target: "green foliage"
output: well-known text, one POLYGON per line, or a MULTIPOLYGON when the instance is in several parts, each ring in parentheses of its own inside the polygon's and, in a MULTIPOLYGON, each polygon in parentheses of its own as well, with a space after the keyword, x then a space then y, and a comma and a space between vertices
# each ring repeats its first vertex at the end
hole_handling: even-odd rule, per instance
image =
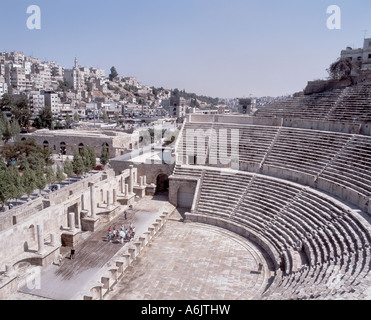
POLYGON ((6 112, 8 112, 12 110, 12 106, 14 105, 14 100, 12 96, 8 94, 3 94, 2 99, 0 101, 0 108, 2 112, 8 111, 6 112))
POLYGON ((111 74, 110 72, 109 77, 110 81, 113 81, 118 75, 116 68, 114 66, 110 68, 111 74))
POLYGON ((6 167, 4 163, 1 164, 0 173, 0 203, 1 203, 3 207, 7 201, 11 198, 11 193, 14 192, 14 186, 11 179, 10 172, 6 167))
POLYGON ((33 125, 38 129, 45 128, 49 128, 47 129, 52 130, 53 122, 53 114, 51 108, 51 107, 46 106, 41 110, 40 111, 38 116, 35 120, 33 125))
POLYGON ((89 152, 87 148, 83 148, 82 154, 81 154, 83 162, 85 167, 85 171, 89 171, 93 169, 89 152))
POLYGON ((43 168, 40 166, 38 166, 36 172, 35 170, 36 180, 36 186, 40 191, 40 195, 41 193, 41 192, 45 187, 47 182, 45 177, 44 174, 43 168))
POLYGON ((172 97, 179 98, 177 97, 181 97, 187 99, 187 100, 190 99, 196 100, 197 104, 198 103, 197 100, 211 105, 214 106, 218 105, 219 103, 219 98, 214 98, 202 95, 198 95, 194 93, 188 93, 184 90, 180 91, 179 89, 174 89, 172 92, 172 97))
POLYGON ((103 121, 104 123, 108 123, 109 122, 109 118, 106 109, 103 114, 103 121))
POLYGON ((29 101, 25 98, 21 98, 23 99, 18 100, 12 107, 11 111, 14 116, 14 118, 18 121, 20 126, 23 127, 28 127, 29 125, 29 121, 32 115, 29 105, 29 101))
POLYGON ((339 59, 330 65, 329 69, 327 69, 328 74, 329 72, 330 79, 340 80, 347 79, 351 79, 351 74, 353 69, 354 70, 359 69, 359 66, 348 58, 339 58, 339 59))
POLYGON ((79 122, 79 116, 77 112, 75 112, 74 116, 74 120, 75 122, 79 122))
POLYGON ((68 157, 64 163, 64 167, 63 165, 64 171, 64 172, 67 176, 68 177, 72 177, 74 174, 73 165, 70 159, 68 157))
POLYGON ((72 89, 72 85, 66 80, 65 79, 62 81, 58 80, 58 91, 62 91, 65 92, 72 89))
POLYGON ((36 170, 38 166, 44 167, 53 164, 52 151, 48 148, 43 148, 39 145, 38 145, 34 139, 28 139, 28 140, 17 142, 13 145, 8 144, 3 147, 2 154, 6 162, 12 161, 13 158, 19 165, 20 170, 22 170, 28 165, 31 169, 36 170))
POLYGON ((90 146, 87 147, 88 154, 90 159, 91 169, 94 169, 95 168, 97 164, 96 163, 96 156, 94 148, 90 146))
POLYGON ((128 91, 130 91, 136 93, 138 92, 138 88, 135 86, 127 84, 125 84, 124 89, 128 91))
POLYGON ((58 183, 62 183, 65 179, 66 178, 63 172, 60 167, 61 166, 57 166, 56 176, 56 180, 58 183))
POLYGON ((71 126, 71 118, 68 112, 66 115, 66 121, 65 119, 66 123, 66 129, 69 129, 71 126))
POLYGON ((11 177, 11 181, 13 186, 13 190, 11 194, 11 198, 14 198, 18 200, 20 198, 21 198, 25 191, 22 183, 22 179, 19 171, 17 167, 16 166, 12 166, 9 168, 9 172, 11 177))
POLYGON ((35 171, 31 169, 27 164, 24 170, 23 169, 23 174, 21 178, 22 184, 23 187, 25 192, 28 196, 29 198, 32 193, 37 187, 36 176, 35 171))
POLYGON ((105 144, 102 148, 102 150, 100 160, 101 163, 104 167, 109 161, 109 156, 108 152, 107 147, 105 144))
POLYGON ((47 166, 45 170, 45 177, 46 181, 50 189, 50 185, 54 184, 56 181, 56 176, 54 171, 51 166, 47 166))
POLYGON ((74 156, 72 161, 72 165, 74 174, 79 175, 81 175, 86 172, 86 170, 82 156, 80 155, 78 151, 74 151, 74 156))
POLYGON ((0 128, 2 136, 2 140, 3 140, 6 145, 10 139, 11 139, 13 135, 11 126, 9 121, 5 113, 3 113, 1 118, 0 119, 0 128))
POLYGON ((19 142, 19 135, 21 131, 21 129, 18 122, 16 121, 12 121, 10 125, 11 135, 15 142, 19 142))

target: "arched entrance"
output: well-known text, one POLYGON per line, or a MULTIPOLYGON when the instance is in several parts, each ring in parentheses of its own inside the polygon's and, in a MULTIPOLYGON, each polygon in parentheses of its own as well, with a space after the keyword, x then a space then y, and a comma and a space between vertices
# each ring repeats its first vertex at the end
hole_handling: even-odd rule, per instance
POLYGON ((43 146, 44 150, 50 149, 49 148, 49 142, 48 141, 44 141, 43 144, 43 146))
POLYGON ((79 144, 79 148, 78 151, 79 149, 79 154, 82 155, 85 147, 83 143, 81 143, 79 144))
POLYGON ((65 142, 61 142, 60 145, 60 152, 62 155, 66 155, 67 153, 67 146, 65 142))
POLYGON ((167 194, 169 190, 169 179, 168 175, 164 174, 159 174, 156 180, 156 194, 162 194, 166 193, 167 194))

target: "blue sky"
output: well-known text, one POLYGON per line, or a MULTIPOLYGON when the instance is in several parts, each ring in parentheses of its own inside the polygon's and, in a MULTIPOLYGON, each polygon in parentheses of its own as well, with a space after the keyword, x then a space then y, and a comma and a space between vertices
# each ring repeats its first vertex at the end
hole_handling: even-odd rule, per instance
POLYGON ((65 67, 72 67, 76 55, 81 66, 105 68, 107 73, 113 65, 121 76, 135 76, 141 83, 152 86, 184 89, 189 92, 227 98, 270 95, 274 96, 294 93, 303 89, 308 81, 327 77, 327 67, 339 57, 341 50, 348 46, 359 47, 363 45, 364 30, 369 30, 366 36, 371 37, 371 1, 367 0, 274 0, 122 0, 88 1, 24 0, 10 1, 1 0, 0 25, 0 51, 21 51, 28 55, 47 60, 57 60, 65 67), (30 30, 25 26, 28 16, 26 12, 28 5, 38 5, 41 10, 41 30, 30 30), (325 24, 329 15, 325 12, 330 5, 338 5, 341 9, 341 30, 329 30, 325 24))

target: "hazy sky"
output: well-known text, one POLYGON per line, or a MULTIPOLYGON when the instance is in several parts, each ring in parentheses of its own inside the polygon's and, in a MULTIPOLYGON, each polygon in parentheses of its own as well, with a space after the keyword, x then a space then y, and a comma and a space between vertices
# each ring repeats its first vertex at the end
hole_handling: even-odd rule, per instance
POLYGON ((348 46, 363 47, 364 30, 369 30, 366 36, 371 37, 371 0, 279 0, 108 0, 102 1, 88 0, 29 0, 1 1, 0 31, 0 51, 21 51, 28 55, 47 60, 59 61, 63 67, 72 68, 76 55, 81 66, 105 68, 108 76, 110 67, 114 65, 121 76, 135 76, 142 84, 159 87, 174 88, 211 96, 228 98, 270 95, 274 96, 294 93, 303 89, 308 81, 327 77, 327 67, 339 57, 341 50, 348 46), (29 30, 25 24, 29 16, 26 12, 28 5, 38 5, 41 10, 41 30, 29 30), (341 10, 341 30, 328 30, 326 23, 329 16, 326 11, 329 5, 338 5, 341 10))

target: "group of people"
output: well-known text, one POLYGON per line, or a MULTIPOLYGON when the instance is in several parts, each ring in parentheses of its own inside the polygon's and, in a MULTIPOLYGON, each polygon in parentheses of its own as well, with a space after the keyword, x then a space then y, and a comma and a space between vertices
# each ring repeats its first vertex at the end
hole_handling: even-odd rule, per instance
POLYGON ((119 231, 116 227, 116 225, 112 227, 114 228, 109 227, 108 232, 108 242, 118 241, 119 242, 124 243, 125 241, 129 241, 134 238, 135 234, 135 227, 132 223, 128 228, 125 228, 122 224, 119 231))

